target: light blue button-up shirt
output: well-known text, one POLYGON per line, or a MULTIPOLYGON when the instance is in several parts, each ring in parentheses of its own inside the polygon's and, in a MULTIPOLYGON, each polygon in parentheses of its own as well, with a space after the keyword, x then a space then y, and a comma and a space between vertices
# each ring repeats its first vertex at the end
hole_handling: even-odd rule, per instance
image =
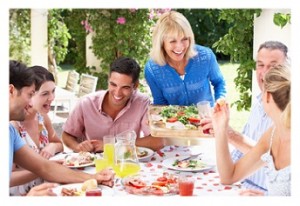
MULTIPOLYGON (((256 99, 251 109, 250 115, 248 120, 245 126, 244 127, 242 134, 257 142, 269 127, 273 124, 272 121, 267 115, 264 110, 262 103, 262 94, 259 94, 256 99)), ((257 189, 261 190, 266 191, 265 174, 264 167, 262 167, 262 168, 258 170, 242 182, 243 186, 243 187, 251 189, 257 189)), ((235 149, 236 150, 233 150, 231 154, 233 161, 236 161, 242 157, 244 155, 239 150, 235 149)))

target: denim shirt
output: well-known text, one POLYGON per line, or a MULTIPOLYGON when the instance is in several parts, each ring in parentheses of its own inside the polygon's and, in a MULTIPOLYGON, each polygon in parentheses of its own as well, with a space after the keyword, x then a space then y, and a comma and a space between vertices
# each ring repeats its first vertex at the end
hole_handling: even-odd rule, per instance
POLYGON ((189 59, 185 68, 185 72, 184 78, 181 78, 174 68, 167 64, 163 66, 158 65, 151 59, 145 64, 145 78, 150 88, 153 98, 153 104, 160 105, 182 105, 189 106, 187 105, 197 104, 197 102, 204 100, 210 101, 212 107, 217 99, 226 95, 225 82, 224 78, 221 72, 215 56, 211 49, 196 44, 195 48, 197 52, 197 55, 189 59))

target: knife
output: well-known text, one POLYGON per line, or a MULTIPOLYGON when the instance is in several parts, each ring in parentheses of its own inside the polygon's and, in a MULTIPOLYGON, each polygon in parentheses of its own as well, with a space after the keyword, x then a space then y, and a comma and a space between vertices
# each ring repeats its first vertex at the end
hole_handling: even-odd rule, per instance
MULTIPOLYGON (((195 154, 188 157, 180 160, 181 161, 192 160, 197 158, 201 155, 203 155, 203 153, 197 153, 199 154, 195 154)), ((201 159, 201 158, 200 157, 200 159, 201 159)))

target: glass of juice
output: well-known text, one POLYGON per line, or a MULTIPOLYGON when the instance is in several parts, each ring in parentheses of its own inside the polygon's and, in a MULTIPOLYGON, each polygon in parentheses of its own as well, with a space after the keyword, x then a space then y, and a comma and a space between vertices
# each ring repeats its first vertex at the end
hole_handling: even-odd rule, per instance
POLYGON ((102 196, 102 190, 100 188, 96 188, 98 189, 89 190, 88 189, 85 193, 86 196, 102 196))
POLYGON ((180 177, 179 178, 178 184, 179 186, 179 195, 182 196, 193 196, 194 184, 194 179, 190 177, 182 176, 180 177))
POLYGON ((112 135, 107 135, 103 137, 103 147, 104 149, 103 156, 108 162, 108 166, 109 166, 113 167, 115 160, 115 137, 112 135))

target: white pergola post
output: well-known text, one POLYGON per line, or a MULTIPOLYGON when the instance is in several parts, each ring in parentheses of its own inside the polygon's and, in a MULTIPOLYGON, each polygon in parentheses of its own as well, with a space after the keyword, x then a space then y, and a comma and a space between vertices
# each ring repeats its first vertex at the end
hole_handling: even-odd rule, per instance
MULTIPOLYGON (((261 15, 258 17, 254 19, 254 23, 253 50, 253 59, 256 60, 257 51, 260 45, 261 44, 266 41, 274 40, 275 41, 279 41, 283 43, 291 50, 291 26, 292 25, 288 24, 282 28, 278 26, 273 23, 273 18, 275 13, 291 13, 291 9, 263 9, 261 15)), ((257 83, 255 72, 254 71, 252 78, 252 102, 253 104, 255 97, 259 94, 260 90, 257 83)), ((288 56, 291 56, 291 53, 289 52, 288 56)))
POLYGON ((37 65, 42 66, 48 69, 48 52, 47 43, 48 35, 47 24, 47 20, 48 10, 46 9, 31 9, 31 65, 37 65))

